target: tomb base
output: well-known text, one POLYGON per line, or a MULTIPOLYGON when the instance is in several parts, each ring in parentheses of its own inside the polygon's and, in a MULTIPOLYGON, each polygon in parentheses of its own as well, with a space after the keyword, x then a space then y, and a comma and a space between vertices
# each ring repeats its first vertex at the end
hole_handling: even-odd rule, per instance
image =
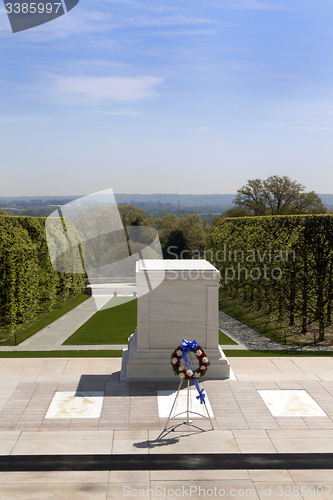
MULTIPOLYGON (((123 350, 121 374, 120 379, 123 380, 139 379, 144 380, 148 379, 165 380, 169 380, 178 381, 177 377, 172 373, 171 358, 172 350, 164 348, 156 349, 137 349, 137 330, 129 339, 128 348, 123 350)), ((230 365, 221 348, 218 346, 215 348, 206 348, 205 350, 210 362, 207 373, 203 379, 228 379, 230 376, 230 365)), ((194 364, 193 369, 198 367, 194 364)))

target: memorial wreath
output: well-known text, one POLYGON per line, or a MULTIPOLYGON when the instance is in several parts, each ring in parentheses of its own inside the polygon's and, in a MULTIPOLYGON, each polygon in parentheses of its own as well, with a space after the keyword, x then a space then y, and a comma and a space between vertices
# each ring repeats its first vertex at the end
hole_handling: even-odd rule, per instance
POLYGON ((204 376, 207 370, 210 363, 209 359, 203 349, 198 345, 196 341, 190 342, 183 340, 183 343, 176 348, 171 355, 171 364, 173 368, 174 374, 179 376, 182 379, 191 379, 191 380, 200 378, 204 376), (193 352, 195 355, 199 363, 199 367, 194 370, 189 365, 187 361, 186 354, 189 352, 193 352), (183 359, 185 362, 185 367, 180 363, 183 359))

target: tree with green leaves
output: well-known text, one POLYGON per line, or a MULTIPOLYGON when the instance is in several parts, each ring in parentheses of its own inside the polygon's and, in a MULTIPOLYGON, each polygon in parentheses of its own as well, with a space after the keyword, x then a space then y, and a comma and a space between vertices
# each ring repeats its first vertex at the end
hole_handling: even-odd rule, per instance
POLYGON ((155 219, 154 226, 159 231, 159 235, 164 254, 168 245, 170 245, 169 240, 172 233, 178 238, 180 233, 173 233, 176 231, 180 231, 187 242, 186 245, 191 253, 183 254, 183 258, 198 258, 202 255, 206 245, 209 232, 209 228, 206 222, 198 214, 185 214, 180 218, 172 213, 167 213, 161 218, 155 219))
POLYGON ((133 205, 121 205, 123 206, 118 206, 118 207, 123 224, 125 227, 130 226, 138 226, 142 225, 144 217, 144 210, 140 209, 138 209, 133 205))
POLYGON ((249 209, 236 207, 227 210, 224 212, 219 216, 217 216, 213 217, 211 224, 212 227, 216 226, 219 223, 225 218, 245 217, 253 215, 250 211, 249 209))
POLYGON ((247 184, 238 190, 234 202, 237 208, 245 210, 251 215, 257 216, 270 215, 304 214, 309 213, 323 214, 327 212, 319 196, 313 191, 304 194, 304 186, 286 176, 280 177, 275 175, 269 177, 265 180, 256 179, 248 180, 247 184))
POLYGON ((184 258, 186 259, 191 258, 191 254, 187 240, 182 230, 176 229, 170 233, 168 238, 163 248, 163 259, 179 259, 184 258))

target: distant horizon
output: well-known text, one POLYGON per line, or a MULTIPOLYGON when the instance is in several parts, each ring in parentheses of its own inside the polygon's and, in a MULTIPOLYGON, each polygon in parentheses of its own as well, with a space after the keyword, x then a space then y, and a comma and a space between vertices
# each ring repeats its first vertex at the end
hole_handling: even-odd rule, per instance
MULTIPOLYGON (((114 196, 118 196, 122 195, 127 196, 160 196, 158 195, 165 196, 218 196, 236 196, 238 193, 203 193, 199 194, 195 193, 179 193, 175 192, 163 193, 158 192, 148 193, 123 193, 114 193, 114 196)), ((41 195, 43 194, 35 195, 7 196, 1 196, 0 194, 0 199, 10 199, 17 198, 15 199, 32 198, 78 198, 89 195, 86 192, 85 194, 73 195, 61 195, 63 194, 55 195, 41 195)), ((333 193, 315 193, 319 196, 333 196, 333 193)))
MULTIPOLYGON (((236 196, 237 193, 199 193, 201 194, 193 193, 183 193, 171 192, 163 193, 159 192, 145 193, 127 193, 123 192, 121 193, 114 193, 114 196, 124 195, 125 196, 159 196, 157 195, 166 196, 170 195, 177 196, 236 196)), ((14 196, 16 195, 2 196, 0 194, 0 199, 10 199, 15 198, 19 199, 28 198, 74 198, 72 197, 79 198, 88 195, 90 193, 83 193, 85 194, 73 195, 64 195, 60 194, 58 195, 45 195, 40 194, 34 195, 24 195, 14 196)), ((327 194, 332 194, 330 193, 324 193, 327 194)))
MULTIPOLYGON (((199 211, 205 207, 219 211, 225 211, 235 206, 236 193, 230 194, 190 194, 168 193, 151 193, 143 194, 133 193, 129 194, 123 193, 118 193, 113 196, 115 197, 96 200, 97 203, 111 203, 114 199, 118 206, 129 205, 133 205, 138 208, 146 210, 163 208, 169 206, 174 207, 173 210, 182 209, 195 209, 199 211)), ((0 197, 0 208, 7 210, 27 210, 33 207, 56 207, 68 205, 85 196, 74 195, 70 196, 62 195, 47 196, 0 197)), ((333 194, 322 194, 318 193, 322 203, 327 209, 333 209, 333 194)))

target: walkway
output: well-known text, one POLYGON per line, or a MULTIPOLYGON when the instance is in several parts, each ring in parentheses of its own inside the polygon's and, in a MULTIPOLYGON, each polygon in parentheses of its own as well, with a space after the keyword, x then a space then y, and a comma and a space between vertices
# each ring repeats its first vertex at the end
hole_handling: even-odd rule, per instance
POLYGON ((298 350, 307 351, 333 351, 333 346, 326 347, 318 346, 294 346, 282 345, 270 339, 264 335, 256 331, 250 327, 226 314, 225 312, 219 311, 219 329, 235 341, 238 342, 238 346, 229 346, 227 345, 221 346, 223 350, 239 350, 243 349, 254 350, 279 350, 300 351, 298 350))
MULTIPOLYGON (((63 346, 62 343, 68 338, 97 312, 97 308, 93 296, 70 311, 17 346, 0 346, 0 351, 39 351, 70 350, 121 350, 128 345, 67 345, 63 346)), ((110 297, 104 299, 104 303, 111 299, 110 297)))
POLYGON ((236 346, 228 346, 226 345, 221 348, 226 349, 236 349, 263 350, 280 350, 285 348, 285 347, 263 335, 241 322, 233 318, 224 312, 219 310, 219 329, 240 345, 236 346))

